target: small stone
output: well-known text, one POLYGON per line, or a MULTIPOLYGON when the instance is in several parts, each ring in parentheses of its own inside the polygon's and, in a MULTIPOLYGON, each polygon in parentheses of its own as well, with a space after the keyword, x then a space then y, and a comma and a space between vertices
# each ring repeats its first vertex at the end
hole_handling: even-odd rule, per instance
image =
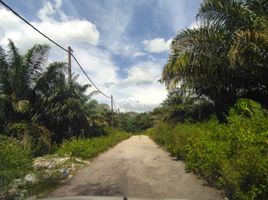
POLYGON ((63 178, 68 177, 69 173, 69 171, 65 169, 60 169, 59 171, 60 173, 63 178))
POLYGON ((33 184, 37 182, 37 178, 35 174, 27 174, 24 178, 25 183, 28 184, 26 183, 30 184, 33 184))
POLYGON ((28 191, 27 190, 23 190, 21 191, 20 192, 20 197, 23 198, 28 194, 28 191))
POLYGON ((68 179, 70 179, 74 176, 71 174, 70 174, 68 175, 68 179))
POLYGON ((71 170, 74 171, 75 169, 75 164, 72 164, 71 166, 71 170))
POLYGON ((75 161, 79 162, 83 162, 81 159, 77 158, 75 158, 75 161))
POLYGON ((48 167, 46 168, 51 169, 54 167, 52 161, 48 166, 48 167))

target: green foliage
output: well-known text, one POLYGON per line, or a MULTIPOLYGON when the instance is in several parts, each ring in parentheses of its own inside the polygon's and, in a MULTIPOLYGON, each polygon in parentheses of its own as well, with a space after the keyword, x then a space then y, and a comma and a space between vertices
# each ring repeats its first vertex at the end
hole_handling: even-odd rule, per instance
POLYGON ((136 131, 135 120, 138 114, 139 113, 131 112, 127 112, 125 113, 121 113, 116 117, 117 121, 117 126, 122 129, 128 132, 134 132, 136 131))
MULTIPOLYGON (((78 76, 72 76, 70 84, 66 77, 67 64, 62 62, 54 62, 47 65, 46 62, 49 49, 48 45, 36 45, 27 51, 23 56, 12 41, 10 41, 7 50, 0 48, 0 131, 3 132, 10 124, 24 122, 31 124, 38 124, 41 134, 49 132, 40 126, 46 127, 53 135, 52 140, 59 143, 64 139, 70 138, 74 136, 92 136, 101 135, 105 127, 109 126, 111 119, 109 110, 109 106, 102 104, 92 104, 86 102, 96 93, 95 91, 89 95, 85 94, 90 85, 80 85, 77 81, 78 76)), ((28 131, 32 136, 34 143, 37 143, 36 139, 46 139, 41 137, 36 137, 35 131, 28 131)), ((39 148, 32 151, 38 154, 38 150, 44 151, 39 148)), ((21 133, 16 133, 14 129, 12 134, 21 135, 21 133)), ((29 129, 37 129, 34 127, 30 127, 29 129)))
POLYGON ((151 119, 152 113, 150 112, 139 113, 133 112, 127 112, 125 113, 121 113, 115 116, 115 120, 116 124, 117 127, 128 132, 132 132, 133 133, 145 130, 153 126, 153 120, 151 119))
POLYGON ((4 189, 13 179, 20 178, 25 175, 25 174, 31 170, 32 161, 31 156, 31 152, 30 148, 26 146, 22 146, 20 142, 16 139, 0 135, 0 190, 4 189))
POLYGON ((71 138, 73 139, 63 141, 58 150, 56 153, 63 156, 68 155, 85 159, 91 158, 102 152, 106 150, 110 147, 123 140, 129 137, 129 134, 126 133, 121 131, 109 129, 110 130, 105 130, 109 133, 105 136, 96 137, 90 138, 71 138))
POLYGON ((226 194, 230 199, 241 200, 264 200, 268 195, 268 120, 266 111, 262 109, 258 103, 247 99, 240 99, 231 110, 228 120, 228 124, 220 124, 217 120, 212 119, 207 122, 197 123, 180 124, 176 126, 172 126, 167 124, 160 124, 147 132, 157 142, 166 148, 173 155, 185 160, 187 169, 203 176, 209 183, 225 190, 226 194))
MULTIPOLYGON (((97 136, 102 134, 104 128, 107 128, 111 123, 111 114, 109 106, 106 104, 100 104, 95 100, 91 100, 91 101, 87 103, 87 106, 88 120, 90 124, 90 128, 94 130, 91 133, 92 136, 97 136), (99 132, 99 134, 94 134, 95 131, 95 133, 99 132)), ((89 131, 90 133, 90 130, 89 131)))
POLYGON ((89 98, 84 94, 89 86, 90 85, 81 85, 76 82, 77 76, 73 77, 71 85, 68 84, 65 75, 66 67, 66 63, 55 62, 51 63, 41 75, 40 79, 37 81, 35 91, 38 95, 38 99, 35 103, 33 112, 32 121, 43 125, 56 134, 53 135, 53 140, 59 143, 65 138, 69 138, 73 136, 77 136, 82 134, 82 129, 86 129, 89 124, 87 121, 87 109, 86 102, 89 98))
POLYGON ((153 126, 151 125, 153 125, 151 120, 150 117, 150 113, 149 113, 143 112, 145 113, 141 113, 137 115, 134 122, 135 130, 136 131, 140 131, 145 130, 151 127, 153 126))
POLYGON ((51 134, 49 130, 42 126, 36 124, 28 123, 16 123, 9 125, 5 131, 5 135, 18 139, 19 142, 20 140, 20 145, 25 148, 30 148, 33 155, 34 156, 39 156, 48 153, 51 147, 51 134))
POLYGON ((192 91, 188 89, 177 88, 169 92, 168 96, 162 103, 162 109, 165 115, 164 114, 163 120, 171 122, 181 121, 199 121, 207 119, 211 116, 210 115, 215 113, 213 104, 203 97, 199 97, 195 95, 192 91))
POLYGON ((185 160, 184 159, 186 158, 185 147, 186 146, 188 137, 191 135, 193 130, 190 128, 188 124, 182 124, 177 126, 166 123, 159 123, 154 127, 150 129, 149 129, 145 132, 155 141, 162 146, 163 146, 170 152, 172 156, 176 156, 177 158, 185 160), (181 134, 176 134, 179 132, 181 134))
POLYGON ((268 31, 267 27, 268 21, 268 10, 267 3, 263 0, 259 1, 253 0, 237 0, 233 1, 219 0, 203 0, 197 15, 200 26, 193 29, 186 29, 179 32, 177 36, 173 39, 171 46, 171 54, 168 62, 164 68, 162 74, 162 80, 170 91, 177 87, 185 87, 190 88, 197 96, 205 96, 214 104, 216 113, 218 118, 221 122, 227 122, 226 116, 229 109, 239 98, 249 98, 257 101, 268 107, 267 101, 268 97, 267 83, 268 70, 267 66, 268 60, 267 52, 268 46, 268 31))
POLYGON ((252 100, 248 99, 239 99, 235 105, 234 105, 230 111, 230 116, 234 116, 239 115, 245 117, 255 117, 253 118, 259 117, 257 118, 265 117, 266 114, 267 116, 267 112, 264 112, 266 111, 262 109, 260 104, 252 100))

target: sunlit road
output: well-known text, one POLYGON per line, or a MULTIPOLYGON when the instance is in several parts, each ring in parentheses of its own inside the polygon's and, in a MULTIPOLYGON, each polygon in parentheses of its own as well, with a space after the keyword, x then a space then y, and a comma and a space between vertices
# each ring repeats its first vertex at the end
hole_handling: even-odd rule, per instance
POLYGON ((158 146, 147 136, 134 136, 122 142, 93 160, 90 164, 79 172, 70 182, 53 192, 49 197, 76 196, 123 196, 143 198, 176 198, 194 200, 218 200, 223 198, 218 191, 210 187, 205 186, 203 181, 191 173, 185 173, 185 166, 183 162, 174 160, 164 151, 158 146))

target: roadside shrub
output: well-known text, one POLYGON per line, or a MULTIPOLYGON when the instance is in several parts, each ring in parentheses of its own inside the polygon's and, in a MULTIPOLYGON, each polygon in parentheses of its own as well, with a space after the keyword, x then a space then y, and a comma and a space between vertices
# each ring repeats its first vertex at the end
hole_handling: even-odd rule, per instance
POLYGON ((71 138, 73 139, 63 141, 56 153, 62 156, 68 155, 70 156, 79 157, 85 159, 91 158, 102 152, 106 150, 110 147, 125 139, 129 137, 128 133, 120 131, 110 129, 105 131, 109 133, 107 135, 98 137, 88 138, 71 138))
POLYGON ((230 199, 241 200, 265 200, 268 195, 268 124, 267 111, 261 108, 258 103, 247 99, 240 99, 229 112, 228 124, 219 124, 217 120, 212 119, 207 122, 197 123, 180 124, 176 126, 172 126, 167 124, 158 124, 155 128, 148 130, 151 137, 159 144, 163 146, 170 152, 177 157, 186 161, 186 167, 189 171, 193 171, 204 177, 209 183, 217 187, 225 190, 226 194, 230 199))
POLYGON ((29 148, 25 146, 22 146, 18 140, 6 136, 0 135, 0 190, 4 189, 13 179, 19 178, 24 176, 31 169, 32 161, 31 156, 31 152, 29 148))
POLYGON ((160 145, 165 147, 171 154, 171 155, 184 160, 186 155, 185 154, 185 146, 187 143, 187 139, 192 132, 192 130, 190 126, 182 124, 175 126, 170 124, 164 123, 159 123, 153 128, 149 129, 146 131, 149 136, 157 143, 160 145), (180 134, 177 134, 179 130, 180 134), (182 127, 183 125, 184 129, 180 127, 182 127))
POLYGON ((30 146, 31 151, 33 156, 39 156, 48 153, 51 147, 51 134, 49 130, 43 126, 35 124, 29 123, 19 122, 21 123, 14 123, 8 126, 5 132, 6 135, 12 137, 17 138, 20 142, 22 146, 27 147, 25 146, 30 146))
POLYGON ((251 117, 255 118, 264 117, 266 116, 267 118, 267 110, 262 109, 261 105, 257 102, 254 101, 250 99, 239 99, 235 105, 230 109, 229 116, 236 116, 236 115, 244 117, 251 117))

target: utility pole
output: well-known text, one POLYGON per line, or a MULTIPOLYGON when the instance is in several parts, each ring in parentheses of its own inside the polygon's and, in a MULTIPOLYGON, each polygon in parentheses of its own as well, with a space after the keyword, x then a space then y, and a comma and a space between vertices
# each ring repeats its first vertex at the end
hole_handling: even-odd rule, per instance
POLYGON ((69 45, 68 50, 68 83, 70 87, 72 82, 72 78, 71 63, 71 56, 73 51, 69 45))
MULTIPOLYGON (((70 46, 68 46, 68 85, 70 88, 72 83, 72 79, 71 64, 71 60, 72 50, 70 46)), ((68 126, 68 133, 70 137, 71 135, 71 128, 69 124, 68 126)))
POLYGON ((121 122, 120 109, 118 107, 118 125, 121 129, 121 122))
POLYGON ((113 97, 111 94, 111 115, 112 127, 114 127, 114 121, 113 108, 113 97))

